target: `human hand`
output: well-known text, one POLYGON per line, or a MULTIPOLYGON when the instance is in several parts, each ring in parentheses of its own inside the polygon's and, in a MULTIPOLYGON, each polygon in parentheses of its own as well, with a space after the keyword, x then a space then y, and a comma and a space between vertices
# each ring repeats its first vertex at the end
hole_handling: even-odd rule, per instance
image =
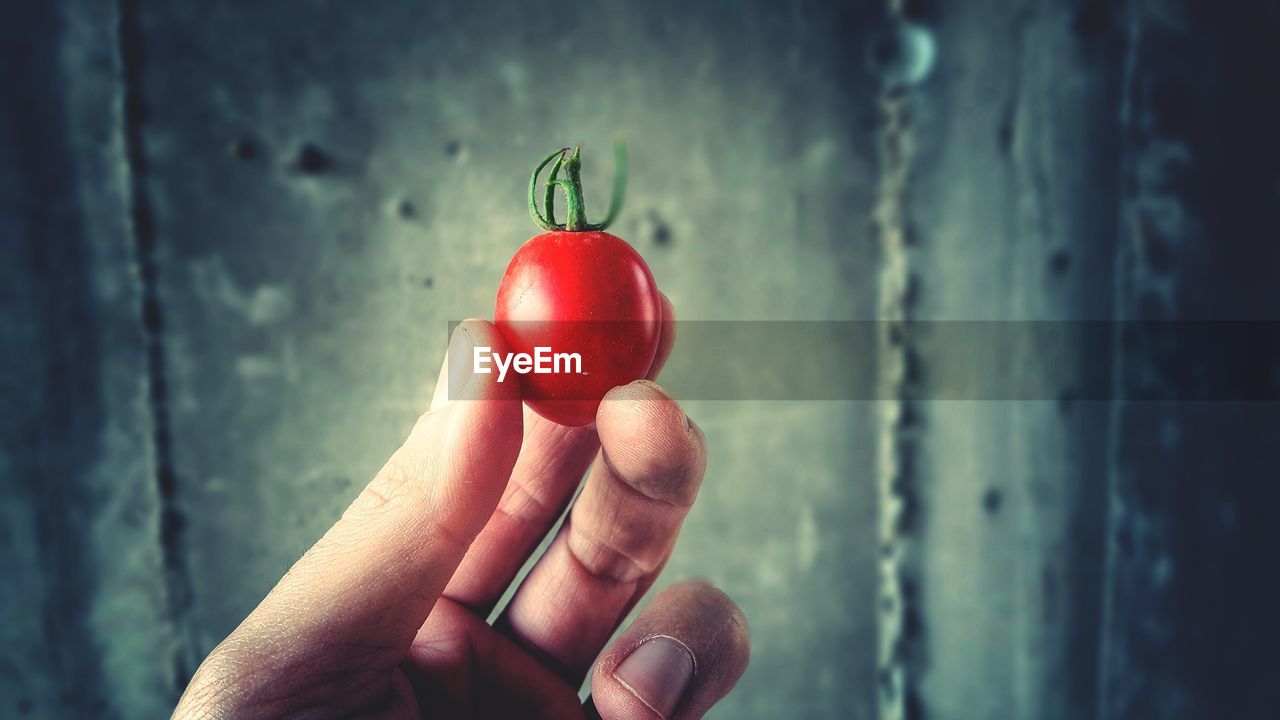
MULTIPOLYGON (((602 655, 600 650, 663 568, 705 469, 705 437, 652 381, 638 381, 613 390, 600 407, 595 426, 568 428, 553 424, 522 407, 519 384, 474 374, 448 403, 448 359, 429 412, 422 416, 406 441, 330 530, 300 559, 256 609, 202 663, 176 708, 174 718, 366 717, 371 718, 601 718, 611 720, 700 717, 732 688, 748 664, 749 642, 744 617, 724 594, 701 582, 680 583, 662 591, 602 655), (571 499, 589 464, 592 470, 565 523, 492 626, 485 619, 571 499), (576 691, 591 669, 592 697, 580 705, 576 691)), ((505 352, 505 344, 492 324, 470 320, 455 331, 448 356, 469 364, 471 348, 482 344, 505 352)), ((672 348, 668 321, 650 377, 654 377, 672 348)))

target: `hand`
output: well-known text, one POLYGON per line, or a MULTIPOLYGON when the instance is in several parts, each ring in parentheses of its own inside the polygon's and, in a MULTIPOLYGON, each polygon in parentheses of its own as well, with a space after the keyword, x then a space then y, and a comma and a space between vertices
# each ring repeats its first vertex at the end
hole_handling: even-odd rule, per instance
MULTIPOLYGON (((749 640, 743 615, 724 594, 702 583, 680 583, 661 592, 602 655, 601 649, 662 569, 697 491, 705 466, 705 437, 674 402, 649 380, 614 389, 600 406, 595 427, 564 428, 523 410, 517 382, 497 383, 495 374, 471 376, 453 402, 446 402, 444 370, 432 405, 400 448, 332 528, 301 558, 257 608, 203 662, 180 701, 174 717, 563 718, 639 719, 700 717, 732 688, 747 665, 749 640), (589 464, 592 470, 566 522, 492 627, 486 620, 502 594, 567 505, 589 464), (593 696, 582 706, 576 692, 591 669, 593 696)), ((454 333, 448 356, 468 364, 472 347, 483 344, 505 352, 505 345, 492 324, 469 320, 454 333)), ((665 360, 674 339, 665 331, 651 378, 665 360)))

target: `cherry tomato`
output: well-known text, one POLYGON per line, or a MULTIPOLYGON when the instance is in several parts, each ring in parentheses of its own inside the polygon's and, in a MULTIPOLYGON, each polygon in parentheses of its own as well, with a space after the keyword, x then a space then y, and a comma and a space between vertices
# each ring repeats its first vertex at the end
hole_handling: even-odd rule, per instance
POLYGON ((546 365, 566 372, 529 372, 519 375, 525 402, 540 415, 562 425, 577 426, 593 422, 600 401, 610 389, 646 376, 656 353, 661 327, 661 300, 654 278, 641 256, 623 239, 602 230, 620 208, 625 172, 625 153, 618 149, 618 173, 608 219, 594 226, 585 222, 581 199, 579 152, 564 150, 554 154, 535 170, 530 187, 530 205, 534 220, 551 231, 535 236, 515 253, 498 288, 494 321, 513 353, 533 355, 540 346, 552 354, 578 354, 581 360, 578 374, 567 360, 562 366, 546 365), (539 172, 555 158, 545 189, 546 218, 538 211, 535 201, 539 172), (563 226, 555 223, 553 193, 558 188, 565 190, 569 218, 563 226), (557 178, 563 168, 567 177, 557 178))
POLYGON ((575 426, 593 422, 600 400, 612 388, 645 376, 653 361, 660 335, 661 301, 652 274, 639 254, 623 240, 606 232, 548 232, 532 238, 516 253, 505 273, 496 299, 495 322, 514 352, 534 355, 537 347, 550 348, 550 353, 579 353, 581 374, 569 372, 527 373, 521 377, 524 399, 533 410, 558 424, 575 426))

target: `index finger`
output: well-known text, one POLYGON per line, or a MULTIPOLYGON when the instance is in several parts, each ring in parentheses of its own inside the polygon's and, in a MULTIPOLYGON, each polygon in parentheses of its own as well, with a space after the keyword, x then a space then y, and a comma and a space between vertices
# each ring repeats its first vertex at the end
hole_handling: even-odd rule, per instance
MULTIPOLYGON (((455 374, 454 383, 463 398, 423 415, 408 438, 333 527, 293 567, 270 594, 223 645, 239 653, 278 653, 281 646, 304 663, 308 673, 323 672, 327 662, 346 666, 394 664, 403 656, 467 549, 495 507, 515 463, 522 437, 521 406, 518 383, 498 383, 490 375, 476 374, 464 382, 455 374), (336 646, 344 648, 341 657, 324 650, 336 646)), ((455 330, 449 351, 455 362, 467 366, 472 347, 484 345, 500 350, 506 346, 496 328, 484 321, 466 321, 455 330)))

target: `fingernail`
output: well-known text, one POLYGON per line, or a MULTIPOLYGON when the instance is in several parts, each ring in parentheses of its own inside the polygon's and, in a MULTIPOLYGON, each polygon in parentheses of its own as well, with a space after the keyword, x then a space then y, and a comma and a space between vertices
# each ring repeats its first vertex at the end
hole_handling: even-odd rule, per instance
POLYGON ((452 401, 463 398, 473 374, 473 343, 464 321, 454 328, 431 404, 431 409, 436 410, 448 405, 452 401))
POLYGON ((634 650, 615 670, 614 676, 643 703, 664 718, 670 717, 680 701, 694 673, 695 661, 688 647, 679 641, 665 636, 657 636, 646 641, 634 650))
POLYGON ((664 388, 654 381, 647 379, 641 379, 632 382, 631 385, 647 387, 660 395, 661 397, 670 402, 681 415, 686 433, 692 432, 692 421, 671 395, 664 388))
POLYGON ((688 416, 665 389, 657 383, 648 379, 642 379, 633 382, 633 384, 642 385, 650 388, 659 394, 664 398, 675 404, 682 414, 684 426, 686 431, 692 430, 692 422, 688 416))
POLYGON ((471 319, 460 324, 451 341, 449 362, 450 366, 450 400, 462 399, 467 400, 475 399, 474 376, 474 349, 477 345, 471 319))
POLYGON ((633 381, 633 385, 638 385, 650 388, 664 397, 671 398, 667 393, 659 384, 652 380, 645 378, 633 381))

